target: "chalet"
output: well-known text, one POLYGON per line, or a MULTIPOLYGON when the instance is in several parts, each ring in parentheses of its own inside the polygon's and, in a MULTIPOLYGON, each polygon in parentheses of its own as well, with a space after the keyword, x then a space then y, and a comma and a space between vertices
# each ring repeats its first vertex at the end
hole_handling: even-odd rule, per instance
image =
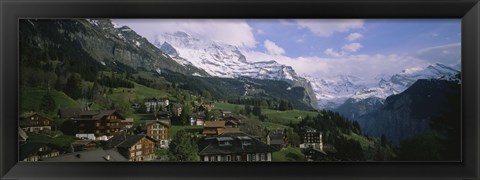
POLYGON ((174 115, 176 116, 180 116, 180 115, 182 111, 182 105, 178 103, 170 103, 168 106, 169 111, 174 115))
POLYGON ((198 109, 198 111, 204 112, 205 111, 211 111, 215 108, 215 104, 211 102, 208 102, 201 104, 198 109))
POLYGON ((146 112, 155 112, 159 110, 163 110, 169 105, 169 101, 168 98, 145 98, 144 103, 145 104, 146 112))
POLYGON ((238 123, 237 122, 232 120, 227 120, 229 121, 225 121, 225 127, 230 128, 238 128, 238 123))
POLYGON ((132 135, 134 136, 127 137, 127 139, 118 145, 117 148, 118 152, 130 161, 146 161, 153 160, 155 157, 154 153, 156 141, 148 136, 144 135, 132 135))
POLYGON ((205 121, 203 130, 202 134, 205 136, 217 136, 223 134, 223 133, 240 132, 240 130, 239 128, 235 126, 234 128, 232 124, 227 124, 227 122, 223 121, 205 121))
POLYGON ((46 158, 55 157, 60 155, 60 151, 57 149, 52 147, 47 144, 43 143, 28 143, 21 145, 19 148, 19 160, 22 161, 41 161, 46 158))
POLYGON ((222 120, 225 121, 232 121, 236 123, 237 124, 241 124, 241 120, 237 117, 233 116, 226 116, 228 117, 223 117, 222 120))
POLYGON ((122 125, 127 129, 129 129, 133 127, 134 119, 132 118, 126 118, 125 120, 121 121, 122 125))
POLYGON ((199 142, 199 154, 202 161, 272 161, 272 152, 276 150, 272 147, 244 133, 238 132, 236 133, 225 133, 219 136, 215 137, 206 137, 199 142))
POLYGON ((310 147, 324 151, 323 150, 323 145, 322 136, 322 132, 319 131, 313 128, 305 126, 306 127, 302 127, 301 130, 302 132, 300 136, 301 140, 300 148, 308 148, 310 147))
POLYGON ((19 122, 19 126, 26 132, 33 133, 46 132, 51 131, 51 127, 53 124, 53 120, 37 113, 35 112, 28 112, 21 115, 21 118, 19 122))
POLYGON ((90 140, 76 140, 71 144, 74 150, 74 152, 90 150, 96 149, 97 148, 97 144, 94 141, 90 140))
POLYGON ((278 150, 280 150, 285 147, 288 143, 287 137, 283 130, 277 129, 278 130, 270 131, 267 135, 266 140, 267 144, 273 147, 278 150))
POLYGON ((167 120, 149 120, 145 122, 145 125, 147 136, 157 141, 158 145, 157 147, 160 148, 168 149, 170 141, 170 127, 171 125, 170 120, 166 119, 167 120))
POLYGON ((302 153, 305 155, 305 159, 308 161, 318 161, 325 160, 327 156, 327 153, 326 153, 322 150, 316 148, 308 147, 310 148, 302 149, 302 153))
POLYGON ((116 110, 96 111, 79 111, 72 110, 68 111, 61 111, 60 114, 61 118, 72 121, 73 125, 73 129, 75 133, 77 138, 95 140, 103 140, 105 141, 112 137, 115 134, 125 129, 124 117, 119 114, 116 110))
POLYGON ((99 162, 120 161, 129 161, 124 157, 123 157, 120 153, 113 149, 105 150, 101 148, 95 148, 97 149, 83 151, 75 152, 61 155, 57 157, 55 157, 43 159, 43 161, 54 162, 99 162))
POLYGON ((190 125, 193 126, 203 126, 205 121, 206 121, 206 118, 205 113, 201 112, 198 112, 194 114, 189 114, 190 120, 190 125))
POLYGON ((223 129, 225 128, 225 121, 205 121, 203 130, 202 134, 206 136, 217 135, 219 135, 223 133, 223 129))

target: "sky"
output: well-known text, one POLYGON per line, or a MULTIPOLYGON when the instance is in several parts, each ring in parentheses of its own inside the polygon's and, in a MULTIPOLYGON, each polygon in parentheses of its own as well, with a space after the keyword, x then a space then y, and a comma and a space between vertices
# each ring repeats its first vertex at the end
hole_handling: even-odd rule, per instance
POLYGON ((119 26, 128 26, 142 36, 154 43, 159 34, 180 31, 186 32, 200 39, 218 41, 237 46, 250 62, 274 60, 282 64, 292 66, 298 74, 319 78, 333 78, 339 75, 350 75, 365 79, 370 79, 380 74, 392 74, 400 72, 404 69, 424 67, 436 63, 440 63, 454 67, 459 67, 461 56, 460 50, 461 38, 461 19, 113 19, 112 22, 119 26))

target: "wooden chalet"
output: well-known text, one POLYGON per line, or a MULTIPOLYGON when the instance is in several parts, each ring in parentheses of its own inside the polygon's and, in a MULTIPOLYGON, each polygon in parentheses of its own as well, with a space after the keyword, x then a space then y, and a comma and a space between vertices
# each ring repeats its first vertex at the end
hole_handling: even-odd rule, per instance
POLYGON ((272 161, 272 152, 276 151, 274 148, 264 143, 259 140, 244 133, 240 132, 234 133, 225 133, 219 136, 215 137, 206 137, 199 142, 199 154, 202 161, 272 161))
POLYGON ((162 119, 160 120, 149 120, 145 122, 145 125, 147 136, 157 141, 157 147, 166 149, 169 147, 170 139, 170 128, 171 124, 169 119, 162 119))
POLYGON ((25 132, 30 133, 34 133, 47 132, 52 130, 51 127, 54 124, 52 119, 49 118, 36 112, 26 112, 28 113, 23 113, 20 117, 19 125, 25 132))
POLYGON ((284 148, 288 143, 288 140, 286 135, 283 130, 278 129, 276 130, 271 131, 267 134, 266 143, 271 146, 278 150, 280 150, 284 148))
POLYGON ((71 120, 73 124, 74 128, 73 128, 77 138, 95 140, 103 140, 105 141, 112 137, 115 134, 121 131, 125 128, 124 117, 119 114, 116 110, 96 111, 87 111, 69 110, 67 111, 60 111, 60 117, 67 120, 71 120))
POLYGON ((42 161, 42 160, 47 158, 56 157, 60 155, 60 151, 57 149, 45 143, 30 143, 28 142, 19 146, 19 160, 22 161, 42 161))
POLYGON ((148 136, 144 135, 135 135, 127 137, 122 143, 120 143, 117 147, 117 151, 127 159, 130 161, 149 161, 154 159, 155 158, 155 154, 154 153, 156 141, 148 136))

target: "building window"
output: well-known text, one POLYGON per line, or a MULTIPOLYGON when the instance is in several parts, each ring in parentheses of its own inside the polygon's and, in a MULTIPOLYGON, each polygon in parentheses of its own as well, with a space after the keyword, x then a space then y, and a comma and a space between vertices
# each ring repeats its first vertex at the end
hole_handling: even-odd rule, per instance
POLYGON ((165 141, 161 141, 161 145, 165 145, 165 141))
POLYGON ((261 161, 266 161, 266 158, 265 153, 261 153, 260 156, 261 161))
POLYGON ((241 155, 236 155, 236 161, 241 161, 241 155))
POLYGON ((216 161, 216 156, 210 156, 210 161, 216 161))
POLYGON ((130 157, 136 156, 135 155, 135 153, 133 151, 130 155, 130 157))
POLYGON ((226 161, 231 161, 231 155, 226 155, 226 161))
POLYGON ((252 161, 256 161, 256 154, 251 154, 252 157, 251 158, 252 161))
POLYGON ((100 123, 98 121, 96 124, 96 127, 99 127, 100 125, 100 123))
POLYGON ((142 151, 136 151, 135 155, 138 156, 142 155, 142 151))
POLYGON ((141 149, 142 147, 141 143, 140 145, 139 143, 137 146, 136 144, 136 149, 141 149))

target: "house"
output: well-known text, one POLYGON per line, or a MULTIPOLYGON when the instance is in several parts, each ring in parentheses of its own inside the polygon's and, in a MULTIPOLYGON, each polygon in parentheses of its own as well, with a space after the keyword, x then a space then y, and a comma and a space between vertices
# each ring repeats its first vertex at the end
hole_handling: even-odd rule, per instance
POLYGON ((233 116, 226 116, 228 117, 223 117, 223 119, 221 120, 226 121, 232 121, 236 123, 237 124, 241 124, 241 120, 237 117, 233 116))
POLYGON ((211 111, 215 108, 215 104, 212 102, 205 102, 207 103, 203 103, 198 107, 198 111, 200 112, 211 111))
POLYGON ((182 111, 182 105, 178 103, 170 103, 168 106, 169 111, 174 115, 176 116, 180 116, 180 115, 182 111))
POLYGON ((133 135, 129 137, 124 141, 117 146, 117 151, 122 155, 129 161, 149 161, 154 159, 155 157, 154 153, 156 141, 148 136, 144 135, 133 135))
POLYGON ((276 150, 272 147, 244 133, 240 132, 235 133, 225 133, 219 136, 215 137, 206 137, 199 141, 199 153, 201 161, 272 161, 272 152, 276 150))
POLYGON ((99 148, 94 148, 96 149, 70 153, 61 155, 57 157, 49 158, 44 159, 43 161, 54 162, 99 162, 118 161, 129 161, 124 157, 120 154, 120 153, 113 149, 103 150, 105 149, 99 148))
POLYGON ((232 120, 227 120, 229 121, 225 121, 225 127, 230 128, 238 128, 238 123, 237 122, 232 120))
POLYGON ((267 144, 273 147, 278 150, 280 150, 285 147, 288 143, 287 137, 283 130, 277 129, 278 130, 270 131, 267 135, 266 140, 267 144))
POLYGON ((227 127, 227 122, 223 121, 205 121, 203 130, 202 134, 205 136, 216 136, 220 135, 224 133, 236 132, 240 132, 240 128, 236 127, 233 127, 233 125, 229 123, 227 127))
POLYGON ((73 130, 75 133, 77 138, 95 140, 101 140, 105 141, 112 137, 115 134, 125 129, 125 124, 128 124, 128 120, 126 123, 122 122, 126 119, 115 110, 87 111, 80 111, 71 110, 67 111, 60 111, 60 117, 64 119, 72 121, 73 125, 73 130))
POLYGON ((155 112, 160 110, 164 110, 169 104, 169 102, 168 98, 158 98, 160 99, 154 98, 145 98, 144 100, 144 104, 146 109, 145 109, 147 113, 150 112, 155 112))
POLYGON ((51 127, 53 124, 53 120, 36 112, 26 112, 28 113, 23 113, 20 117, 19 126, 26 132, 33 133, 46 132, 51 131, 51 127))
POLYGON ((301 140, 300 148, 307 148, 311 147, 323 151, 323 147, 322 132, 319 131, 313 128, 306 126, 301 128, 301 132, 302 132, 300 136, 301 140))
POLYGON ((74 150, 74 152, 81 151, 92 150, 97 148, 97 145, 95 141, 89 140, 76 140, 71 144, 74 150))
POLYGON ((148 136, 158 142, 157 147, 160 148, 168 149, 170 141, 170 124, 171 126, 170 120, 166 119, 162 120, 149 120, 145 122, 145 127, 147 135, 148 136))
POLYGON ((126 118, 125 120, 121 121, 122 125, 127 129, 129 129, 133 127, 134 119, 132 118, 126 118))
POLYGON ((198 112, 194 114, 189 114, 190 120, 190 125, 193 126, 203 126, 205 121, 206 121, 206 118, 205 113, 201 112, 198 112))
POLYGON ((302 148, 302 152, 305 156, 305 159, 308 161, 318 161, 325 160, 327 156, 327 153, 322 150, 316 148, 310 147, 309 148, 303 149, 302 148))
POLYGON ((225 128, 225 121, 205 121, 202 134, 206 136, 217 135, 219 135, 223 133, 223 129, 225 128))
POLYGON ((19 146, 19 160, 22 161, 41 161, 46 158, 55 157, 60 155, 60 151, 59 150, 44 143, 28 143, 28 142, 24 144, 19 146))

